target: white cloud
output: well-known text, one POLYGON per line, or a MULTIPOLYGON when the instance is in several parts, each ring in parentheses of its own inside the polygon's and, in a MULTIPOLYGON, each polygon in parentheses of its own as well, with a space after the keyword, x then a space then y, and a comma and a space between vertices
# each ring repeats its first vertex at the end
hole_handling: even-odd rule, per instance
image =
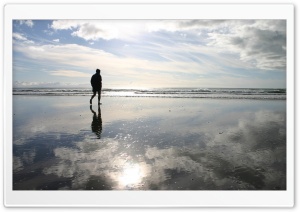
POLYGON ((18 88, 19 87, 56 87, 60 85, 60 83, 58 82, 32 82, 18 81, 14 81, 14 87, 18 88))
POLYGON ((56 20, 58 21, 53 21, 51 26, 50 24, 49 28, 51 28, 57 30, 64 30, 77 28, 78 26, 81 22, 82 21, 66 20, 56 20))
POLYGON ((25 41, 28 39, 22 34, 18 33, 14 33, 12 34, 13 38, 17 39, 18 40, 25 41))
POLYGON ((139 21, 131 21, 127 20, 119 21, 121 20, 115 21, 111 20, 101 21, 91 20, 87 21, 73 20, 58 20, 52 22, 51 28, 55 30, 74 30, 71 34, 72 36, 76 36, 84 39, 88 41, 94 41, 100 39, 110 40, 113 39, 132 39, 138 35, 144 29, 143 24, 139 21))
POLYGON ((60 42, 60 39, 55 39, 52 41, 56 42, 60 42))
POLYGON ((19 22, 22 26, 24 24, 31 28, 34 26, 34 22, 31 20, 20 20, 19 22))
POLYGON ((175 72, 186 73, 191 73, 196 72, 197 64, 189 62, 189 63, 178 61, 150 61, 145 59, 129 58, 119 57, 113 54, 104 51, 82 46, 74 44, 68 44, 66 45, 45 45, 41 46, 33 45, 16 45, 15 48, 16 51, 21 52, 27 57, 39 60, 53 62, 66 65, 75 66, 83 68, 87 68, 87 70, 93 70, 97 67, 101 67, 105 70, 109 70, 112 76, 113 75, 119 76, 125 73, 139 74, 139 72, 133 71, 137 68, 142 70, 155 71, 155 70, 163 72, 171 73, 175 72))
POLYGON ((51 76, 52 75, 57 76, 72 77, 91 77, 91 75, 89 74, 77 71, 69 70, 54 70, 56 71, 51 71, 49 72, 51 76))
POLYGON ((97 24, 89 23, 85 23, 81 25, 80 26, 76 31, 75 31, 71 34, 74 36, 80 37, 86 40, 97 40, 100 38, 107 40, 109 40, 114 39, 119 37, 119 31, 115 26, 108 24, 97 24))
POLYGON ((30 40, 28 40, 26 36, 24 34, 18 33, 13 33, 12 36, 15 40, 23 42, 26 44, 34 44, 34 41, 30 40))

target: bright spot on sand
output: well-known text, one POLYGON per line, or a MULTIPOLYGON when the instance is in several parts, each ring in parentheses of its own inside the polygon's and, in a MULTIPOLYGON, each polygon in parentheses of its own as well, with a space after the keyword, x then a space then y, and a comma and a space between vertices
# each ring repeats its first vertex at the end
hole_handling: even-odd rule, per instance
POLYGON ((119 180, 122 185, 124 186, 128 186, 136 184, 140 182, 142 177, 142 175, 140 167, 138 164, 128 164, 124 167, 123 171, 122 175, 121 175, 119 180))

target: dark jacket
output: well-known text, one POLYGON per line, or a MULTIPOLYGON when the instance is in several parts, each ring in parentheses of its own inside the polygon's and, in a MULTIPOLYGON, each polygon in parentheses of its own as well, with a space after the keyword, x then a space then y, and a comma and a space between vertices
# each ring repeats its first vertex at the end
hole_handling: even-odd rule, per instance
POLYGON ((97 74, 94 74, 91 78, 91 86, 95 89, 101 89, 102 87, 102 79, 101 75, 96 73, 97 74))

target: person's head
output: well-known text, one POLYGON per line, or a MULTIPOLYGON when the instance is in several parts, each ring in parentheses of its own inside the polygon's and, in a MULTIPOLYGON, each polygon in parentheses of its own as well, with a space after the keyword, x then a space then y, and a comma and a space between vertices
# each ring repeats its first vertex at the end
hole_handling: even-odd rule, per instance
POLYGON ((99 74, 100 74, 100 69, 96 69, 96 73, 99 74))

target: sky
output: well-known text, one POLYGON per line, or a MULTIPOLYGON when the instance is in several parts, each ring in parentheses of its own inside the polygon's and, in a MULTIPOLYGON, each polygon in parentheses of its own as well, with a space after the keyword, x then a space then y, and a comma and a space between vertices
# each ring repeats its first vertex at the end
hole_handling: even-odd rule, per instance
POLYGON ((103 80, 103 88, 159 88, 168 87, 227 88, 286 88, 286 20, 280 20, 13 20, 13 87, 89 87, 91 77, 99 67, 103 80))

